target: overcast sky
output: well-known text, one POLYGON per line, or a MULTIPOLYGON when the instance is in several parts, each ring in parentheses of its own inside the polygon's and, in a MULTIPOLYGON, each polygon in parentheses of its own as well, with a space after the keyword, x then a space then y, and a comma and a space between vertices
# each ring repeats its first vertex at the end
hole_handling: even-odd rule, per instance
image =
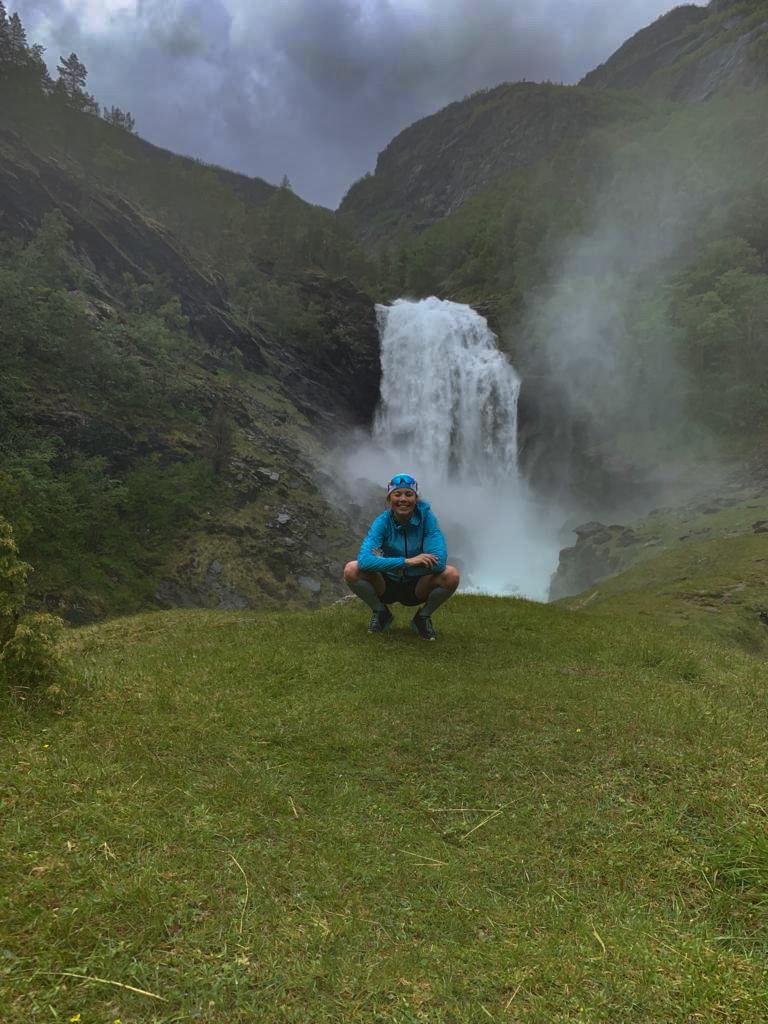
POLYGON ((53 74, 60 55, 75 51, 89 70, 88 88, 104 106, 117 105, 134 113, 139 133, 156 144, 277 183, 287 173, 298 195, 334 208, 351 183, 374 166, 377 154, 406 125, 481 87, 522 79, 572 83, 607 57, 630 35, 676 4, 667 0, 209 0, 6 0, 7 9, 20 13, 30 42, 42 42, 53 74))

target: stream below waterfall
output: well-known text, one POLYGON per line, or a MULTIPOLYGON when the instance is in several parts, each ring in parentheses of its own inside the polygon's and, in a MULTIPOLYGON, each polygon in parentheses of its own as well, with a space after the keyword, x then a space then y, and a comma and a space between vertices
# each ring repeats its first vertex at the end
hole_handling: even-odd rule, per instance
POLYGON ((430 502, 448 541, 449 561, 462 571, 461 591, 547 599, 550 578, 557 565, 562 511, 537 503, 517 468, 517 405, 521 381, 505 355, 500 352, 485 319, 468 306, 434 298, 419 301, 398 300, 391 305, 377 305, 382 365, 381 394, 370 443, 359 444, 345 457, 347 478, 368 480, 382 486, 396 472, 412 473, 420 482, 420 497, 430 502))

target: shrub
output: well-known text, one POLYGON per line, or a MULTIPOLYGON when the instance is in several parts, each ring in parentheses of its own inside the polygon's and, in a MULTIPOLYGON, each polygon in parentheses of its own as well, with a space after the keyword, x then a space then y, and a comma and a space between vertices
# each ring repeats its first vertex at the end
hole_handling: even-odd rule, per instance
POLYGON ((0 651, 0 678, 5 686, 14 696, 24 699, 32 695, 59 696, 68 675, 66 666, 56 647, 56 642, 63 627, 62 619, 48 614, 27 615, 17 622, 13 634, 0 651))
POLYGON ((68 676, 67 668, 56 646, 56 641, 63 626, 62 621, 55 616, 44 614, 21 616, 26 594, 26 584, 30 566, 19 559, 11 527, 7 521, 0 519, 0 686, 16 696, 25 699, 33 694, 57 698, 68 676))
POLYGON ((31 567, 26 563, 20 560, 10 524, 0 517, 0 651, 13 635, 25 598, 27 577, 31 567))

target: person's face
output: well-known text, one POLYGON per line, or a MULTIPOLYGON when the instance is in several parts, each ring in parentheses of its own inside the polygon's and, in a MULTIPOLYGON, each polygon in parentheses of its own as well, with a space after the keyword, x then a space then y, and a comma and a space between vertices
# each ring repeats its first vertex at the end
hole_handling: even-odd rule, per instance
POLYGON ((409 516, 414 510, 417 500, 417 496, 415 491, 409 488, 399 488, 392 491, 390 495, 390 500, 391 506, 395 513, 401 516, 409 516))

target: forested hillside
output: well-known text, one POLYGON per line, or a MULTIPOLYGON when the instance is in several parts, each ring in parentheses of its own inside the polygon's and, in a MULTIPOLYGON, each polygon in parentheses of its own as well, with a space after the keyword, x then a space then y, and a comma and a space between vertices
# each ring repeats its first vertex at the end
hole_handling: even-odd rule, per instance
POLYGON ((502 176, 534 167, 561 147, 571 145, 597 127, 617 121, 636 121, 646 110, 645 104, 635 98, 608 93, 603 95, 562 86, 521 82, 504 84, 478 92, 405 129, 380 153, 374 173, 362 178, 349 189, 340 207, 341 222, 350 224, 363 238, 389 241, 421 231, 452 212, 502 176))
POLYGON ((349 527, 341 515, 331 519, 319 490, 326 437, 346 425, 368 420, 378 392, 377 340, 372 302, 341 274, 365 275, 365 260, 328 211, 308 205, 293 194, 287 181, 278 187, 175 156, 139 139, 131 115, 116 108, 103 112, 86 89, 87 71, 75 53, 61 60, 57 82, 50 80, 39 47, 28 45, 18 16, 8 19, 0 3, 0 198, 0 516, 11 520, 23 556, 37 568, 30 581, 33 599, 75 621, 160 603, 231 607, 313 602, 336 594, 336 564, 346 551, 349 527))
POLYGON ((762 0, 713 0, 707 7, 688 4, 675 8, 625 42, 611 58, 583 78, 581 84, 590 88, 639 89, 651 95, 686 102, 705 102, 715 95, 736 90, 748 90, 765 85, 768 81, 768 13, 762 0))

